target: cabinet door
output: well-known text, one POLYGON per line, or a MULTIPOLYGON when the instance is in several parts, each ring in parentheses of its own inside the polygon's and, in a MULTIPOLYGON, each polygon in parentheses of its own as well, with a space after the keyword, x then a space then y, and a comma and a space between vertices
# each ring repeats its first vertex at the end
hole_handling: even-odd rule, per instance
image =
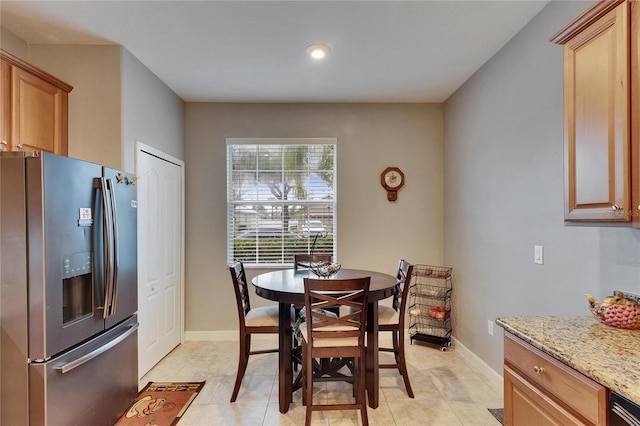
POLYGON ((504 366, 504 422, 505 426, 546 426, 551 425, 556 426, 583 425, 585 424, 569 412, 516 372, 507 366, 504 366))
POLYGON ((0 151, 5 151, 9 150, 11 134, 11 65, 3 61, 0 61, 0 151))
POLYGON ((588 220, 629 221, 631 217, 629 113, 629 38, 628 3, 622 3, 587 27, 564 45, 565 171, 565 220, 588 220))
POLYGON ((633 223, 634 227, 640 227, 640 114, 637 113, 640 111, 640 2, 634 0, 631 4, 631 90, 632 110, 631 121, 632 170, 633 175, 632 186, 632 197, 633 223))
POLYGON ((31 151, 41 150, 66 155, 67 151, 67 122, 68 94, 57 87, 24 70, 14 66, 12 70, 12 96, 13 132, 12 149, 31 151))

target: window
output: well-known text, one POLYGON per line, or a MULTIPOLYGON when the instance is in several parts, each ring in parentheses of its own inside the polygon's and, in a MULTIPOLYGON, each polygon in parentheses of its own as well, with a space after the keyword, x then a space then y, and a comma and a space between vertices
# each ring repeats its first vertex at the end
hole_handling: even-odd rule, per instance
POLYGON ((227 138, 227 190, 228 262, 242 261, 249 266, 283 266, 293 264, 293 254, 306 253, 328 253, 336 257, 336 138, 286 139, 249 139, 227 138))

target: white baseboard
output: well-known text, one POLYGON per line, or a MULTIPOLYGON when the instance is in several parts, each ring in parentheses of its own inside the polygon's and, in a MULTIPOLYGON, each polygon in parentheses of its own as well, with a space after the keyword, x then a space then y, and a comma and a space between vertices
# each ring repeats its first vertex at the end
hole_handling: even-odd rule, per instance
POLYGON ((499 395, 504 395, 504 388, 503 377, 494 370, 480 358, 454 337, 453 338, 455 350, 459 352, 461 356, 482 374, 499 395))

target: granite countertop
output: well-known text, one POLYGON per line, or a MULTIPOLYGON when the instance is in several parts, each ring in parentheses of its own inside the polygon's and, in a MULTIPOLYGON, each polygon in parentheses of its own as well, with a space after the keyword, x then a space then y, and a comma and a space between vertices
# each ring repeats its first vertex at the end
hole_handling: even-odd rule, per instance
POLYGON ((549 355, 613 391, 640 405, 640 330, 627 330, 611 327, 590 316, 533 316, 531 317, 500 317, 496 319, 496 324, 549 355))

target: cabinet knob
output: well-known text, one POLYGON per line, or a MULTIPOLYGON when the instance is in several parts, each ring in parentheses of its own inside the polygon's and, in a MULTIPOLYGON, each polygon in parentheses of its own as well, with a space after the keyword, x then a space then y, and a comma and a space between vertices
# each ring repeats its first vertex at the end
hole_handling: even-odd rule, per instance
POLYGON ((612 208, 613 211, 616 211, 621 210, 621 206, 617 205, 613 205, 612 208))
POLYGON ((0 141, 1 146, 2 145, 6 145, 4 146, 8 145, 7 141, 5 140, 4 140, 0 141))
POLYGON ((544 368, 540 367, 536 365, 534 365, 533 369, 534 373, 539 374, 543 373, 544 372, 544 368))
POLYGON ((16 147, 16 148, 21 150, 23 148, 23 144, 18 144, 16 147))

